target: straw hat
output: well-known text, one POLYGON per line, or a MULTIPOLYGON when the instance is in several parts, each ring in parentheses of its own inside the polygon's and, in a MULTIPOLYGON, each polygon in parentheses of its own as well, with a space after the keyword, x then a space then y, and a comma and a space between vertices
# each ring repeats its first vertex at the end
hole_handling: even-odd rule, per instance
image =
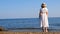
POLYGON ((46 7, 46 3, 42 3, 41 7, 46 7))

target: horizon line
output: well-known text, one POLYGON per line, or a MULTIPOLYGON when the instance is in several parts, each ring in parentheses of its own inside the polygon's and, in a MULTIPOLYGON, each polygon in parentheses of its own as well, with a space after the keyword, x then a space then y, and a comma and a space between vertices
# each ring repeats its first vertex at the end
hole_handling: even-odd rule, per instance
MULTIPOLYGON (((31 18, 29 17, 26 17, 22 18, 0 18, 1 19, 20 19, 31 18)), ((47 17, 50 18, 60 18, 60 17, 47 17)), ((31 17, 34 18, 40 18, 38 17, 31 17)))

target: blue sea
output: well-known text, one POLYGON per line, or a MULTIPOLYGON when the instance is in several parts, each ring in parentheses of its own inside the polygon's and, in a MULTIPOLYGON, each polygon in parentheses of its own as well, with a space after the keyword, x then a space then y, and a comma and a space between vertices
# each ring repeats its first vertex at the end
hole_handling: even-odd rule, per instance
MULTIPOLYGON (((39 18, 17 18, 15 19, 0 19, 0 27, 3 27, 5 30, 10 31, 30 31, 37 32, 41 32, 42 30, 40 26, 40 22, 39 18)), ((58 31, 56 32, 60 31, 60 17, 50 17, 48 18, 49 24, 49 28, 47 29, 51 32, 54 31, 54 32, 58 31)))

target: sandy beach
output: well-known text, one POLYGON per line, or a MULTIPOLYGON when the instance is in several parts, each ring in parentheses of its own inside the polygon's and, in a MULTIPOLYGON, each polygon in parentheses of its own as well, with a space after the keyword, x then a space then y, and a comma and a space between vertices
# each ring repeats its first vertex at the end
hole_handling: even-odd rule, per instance
POLYGON ((9 32, 4 31, 0 31, 0 34, 60 34, 60 32, 15 32, 7 31, 9 32))

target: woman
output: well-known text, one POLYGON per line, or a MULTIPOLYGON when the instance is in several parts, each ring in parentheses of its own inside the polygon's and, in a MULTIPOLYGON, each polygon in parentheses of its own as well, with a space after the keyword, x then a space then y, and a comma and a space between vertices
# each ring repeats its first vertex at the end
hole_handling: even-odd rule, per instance
POLYGON ((48 10, 45 3, 42 3, 39 15, 39 17, 41 20, 41 25, 43 32, 48 32, 48 26, 49 28, 48 21, 48 10))

